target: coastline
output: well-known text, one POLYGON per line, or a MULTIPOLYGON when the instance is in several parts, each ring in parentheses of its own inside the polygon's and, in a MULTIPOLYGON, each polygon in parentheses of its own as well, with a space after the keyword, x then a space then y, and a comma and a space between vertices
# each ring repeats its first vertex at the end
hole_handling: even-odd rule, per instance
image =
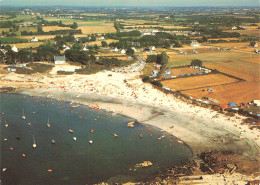
POLYGON ((154 126, 164 130, 178 138, 191 147, 195 158, 200 152, 208 152, 213 150, 224 151, 229 151, 252 158, 259 156, 259 140, 254 139, 257 133, 249 129, 247 125, 240 125, 241 118, 229 120, 229 117, 220 114, 218 118, 208 119, 217 113, 205 108, 192 106, 183 102, 190 110, 197 111, 196 115, 189 111, 187 112, 176 109, 171 110, 166 107, 161 107, 153 105, 129 101, 125 99, 111 97, 98 95, 80 94, 81 95, 69 92, 47 90, 35 89, 17 89, 16 93, 29 95, 32 96, 39 96, 52 98, 60 100, 83 104, 89 106, 97 106, 100 108, 127 116, 135 119, 140 123, 154 126), (242 135, 241 130, 245 131, 242 135), (199 113, 203 111, 203 115, 199 113))

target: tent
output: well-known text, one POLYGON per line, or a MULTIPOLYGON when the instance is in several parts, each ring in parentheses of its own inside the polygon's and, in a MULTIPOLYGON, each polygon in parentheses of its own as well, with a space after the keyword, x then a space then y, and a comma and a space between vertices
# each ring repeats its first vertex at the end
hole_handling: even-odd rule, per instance
POLYGON ((236 104, 233 102, 229 102, 229 106, 232 107, 236 107, 236 104))
POLYGON ((206 91, 214 91, 212 90, 214 89, 210 88, 206 91))
POLYGON ((169 75, 167 74, 165 75, 163 76, 165 77, 169 77, 169 75))

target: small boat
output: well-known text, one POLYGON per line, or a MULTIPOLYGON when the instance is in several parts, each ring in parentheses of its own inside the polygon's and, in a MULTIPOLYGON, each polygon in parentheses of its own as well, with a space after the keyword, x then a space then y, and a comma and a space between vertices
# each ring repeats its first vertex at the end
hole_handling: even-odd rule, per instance
POLYGON ((35 149, 37 146, 35 141, 35 137, 33 133, 33 148, 35 149))
POLYGON ((47 127, 50 127, 51 126, 49 122, 49 118, 48 117, 47 127))
POLYGON ((8 168, 3 168, 2 170, 4 173, 7 169, 8 168))
POLYGON ((53 138, 52 140, 52 144, 55 144, 56 142, 53 138))
POLYGON ((78 139, 75 137, 73 137, 73 140, 76 141, 78 139))
POLYGON ((94 130, 92 128, 90 132, 93 133, 94 133, 94 130))
POLYGON ((94 142, 91 140, 89 140, 89 143, 92 144, 94 142))
POLYGON ((115 133, 113 134, 115 138, 119 137, 117 136, 119 135, 115 133))
POLYGON ((183 141, 179 140, 178 139, 178 143, 183 144, 183 141))
POLYGON ((26 156, 23 152, 22 157, 26 157, 26 156))
POLYGON ((70 129, 69 132, 70 133, 74 133, 74 131, 70 129))
POLYGON ((16 136, 16 139, 18 140, 22 139, 18 136, 16 136))
POLYGON ((77 108, 81 106, 79 105, 73 105, 69 107, 73 108, 77 108))
POLYGON ((142 138, 143 138, 143 134, 140 134, 139 137, 142 138))
POLYGON ((24 113, 24 109, 23 108, 23 112, 22 119, 25 120, 26 118, 26 117, 24 113))
POLYGON ((167 136, 162 136, 158 138, 160 140, 166 137, 167 136))
POLYGON ((127 127, 133 128, 135 123, 134 121, 130 121, 132 122, 128 122, 127 127))
POLYGON ((51 169, 46 170, 49 172, 50 172, 54 171, 51 169))

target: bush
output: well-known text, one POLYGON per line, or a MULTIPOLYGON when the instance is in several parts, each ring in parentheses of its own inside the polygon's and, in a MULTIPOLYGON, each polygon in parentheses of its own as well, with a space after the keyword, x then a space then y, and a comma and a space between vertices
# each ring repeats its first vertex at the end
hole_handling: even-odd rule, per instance
POLYGON ((201 67, 203 63, 202 61, 198 59, 195 59, 191 61, 191 66, 197 66, 201 67))
POLYGON ((150 79, 150 77, 148 76, 144 76, 142 79, 143 82, 148 82, 150 79))
POLYGON ((62 71, 57 71, 57 74, 60 75, 70 75, 74 74, 74 72, 62 71))
POLYGON ((161 87, 162 87, 164 86, 160 83, 162 82, 156 81, 152 81, 151 83, 156 86, 161 87))

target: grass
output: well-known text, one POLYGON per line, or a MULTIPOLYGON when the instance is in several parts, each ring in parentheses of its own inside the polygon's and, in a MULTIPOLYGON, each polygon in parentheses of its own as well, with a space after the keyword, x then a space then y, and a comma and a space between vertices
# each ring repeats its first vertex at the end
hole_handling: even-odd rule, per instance
POLYGON ((146 64, 143 70, 143 74, 147 76, 151 76, 152 71, 155 70, 154 64, 152 63, 146 63, 146 64))
POLYGON ((19 49, 24 48, 35 48, 44 43, 42 42, 30 42, 26 43, 18 43, 14 45, 19 49))
POLYGON ((54 66, 52 65, 43 64, 39 63, 30 63, 26 66, 29 67, 31 67, 32 68, 34 72, 42 73, 46 73, 51 71, 54 66))

